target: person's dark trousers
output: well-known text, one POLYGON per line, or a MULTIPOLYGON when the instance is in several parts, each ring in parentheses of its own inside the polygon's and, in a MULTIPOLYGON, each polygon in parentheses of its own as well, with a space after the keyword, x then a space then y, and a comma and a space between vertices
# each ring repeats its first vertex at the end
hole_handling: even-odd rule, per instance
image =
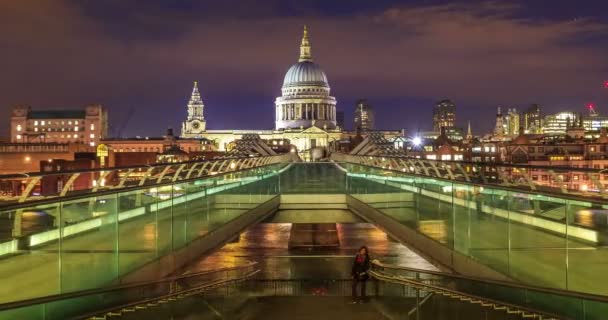
POLYGON ((361 300, 365 299, 366 295, 366 281, 364 280, 353 279, 352 284, 352 298, 355 300, 357 300, 358 296, 357 295, 357 288, 358 284, 360 284, 361 290, 361 300))

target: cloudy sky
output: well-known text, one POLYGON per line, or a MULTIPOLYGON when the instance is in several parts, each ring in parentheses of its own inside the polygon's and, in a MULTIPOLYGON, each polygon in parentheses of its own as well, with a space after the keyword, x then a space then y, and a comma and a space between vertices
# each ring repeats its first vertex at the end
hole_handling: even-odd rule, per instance
POLYGON ((297 59, 302 26, 309 25, 313 57, 325 70, 339 109, 345 111, 347 127, 351 127, 355 99, 366 97, 376 108, 377 127, 389 129, 406 128, 411 131, 430 129, 432 107, 435 101, 448 98, 457 103, 457 123, 464 127, 469 119, 476 134, 492 129, 497 106, 523 108, 532 103, 539 103, 545 113, 567 110, 584 112, 587 103, 594 103, 601 113, 608 114, 608 90, 601 87, 608 78, 608 1, 431 1, 347 0, 325 1, 268 0, 176 1, 152 0, 10 0, 0 1, 0 112, 4 125, 0 126, 0 136, 6 136, 10 109, 16 104, 27 104, 38 109, 78 108, 89 103, 101 103, 109 109, 112 135, 124 126, 123 135, 162 135, 167 127, 179 128, 186 115, 186 105, 193 81, 197 79, 206 106, 205 115, 210 129, 253 129, 272 128, 274 124, 274 98, 279 95, 284 73, 297 59), (125 118, 131 108, 135 114, 127 123, 125 118))

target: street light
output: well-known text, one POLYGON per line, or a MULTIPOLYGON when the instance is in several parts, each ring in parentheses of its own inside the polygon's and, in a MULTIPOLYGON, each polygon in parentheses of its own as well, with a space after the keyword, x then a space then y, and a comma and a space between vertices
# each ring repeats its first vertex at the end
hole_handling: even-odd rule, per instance
POLYGON ((419 146, 422 142, 420 137, 414 137, 412 141, 415 146, 419 146))

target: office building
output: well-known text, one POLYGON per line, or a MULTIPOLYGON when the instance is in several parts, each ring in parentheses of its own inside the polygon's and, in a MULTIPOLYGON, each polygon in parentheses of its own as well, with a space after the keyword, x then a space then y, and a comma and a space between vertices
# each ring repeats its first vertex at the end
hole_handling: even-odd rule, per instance
POLYGON ((373 108, 367 100, 368 99, 361 99, 357 101, 355 109, 355 115, 354 120, 355 130, 366 131, 370 131, 374 129, 374 112, 373 108))
POLYGON ((442 100, 437 103, 433 110, 433 131, 440 132, 442 127, 444 127, 447 129, 455 127, 455 104, 450 100, 442 100))

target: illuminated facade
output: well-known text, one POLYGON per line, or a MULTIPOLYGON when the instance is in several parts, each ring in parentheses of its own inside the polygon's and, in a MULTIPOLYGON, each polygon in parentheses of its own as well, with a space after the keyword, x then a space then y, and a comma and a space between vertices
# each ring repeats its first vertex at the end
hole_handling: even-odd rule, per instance
POLYGON ((442 127, 449 128, 453 128, 455 125, 455 104, 450 100, 442 100, 437 103, 433 110, 433 131, 440 132, 442 127))
POLYGON ((11 119, 11 143, 79 143, 94 146, 98 144, 99 140, 105 138, 107 134, 107 111, 100 105, 90 105, 81 110, 34 110, 29 106, 18 106, 13 109, 11 119))
POLYGON ((538 104, 533 104, 523 113, 521 121, 525 133, 532 134, 537 134, 541 133, 542 129, 542 121, 540 107, 538 104))
POLYGON ((285 148, 278 143, 289 144, 289 149, 299 153, 302 158, 307 160, 312 158, 313 149, 317 150, 314 154, 318 155, 324 153, 318 151, 327 149, 335 142, 340 140, 343 133, 337 125, 336 99, 330 95, 330 88, 325 74, 319 66, 313 62, 308 32, 305 26, 300 48, 300 54, 298 62, 290 67, 285 76, 281 90, 282 95, 275 100, 275 130, 208 130, 203 126, 199 127, 200 131, 196 133, 184 129, 182 136, 191 137, 199 137, 207 139, 216 146, 219 151, 230 151, 236 140, 242 139, 245 135, 254 134, 271 144, 277 141, 277 147, 285 148))
POLYGON ((305 26, 300 48, 300 54, 298 62, 290 67, 285 76, 282 88, 282 96, 276 98, 275 103, 275 130, 292 129, 306 129, 311 127, 315 127, 332 130, 336 128, 336 99, 330 95, 330 89, 326 75, 320 67, 313 62, 307 28, 305 26))
POLYGON ((577 122, 579 118, 579 115, 573 112, 562 112, 555 114, 546 116, 543 121, 542 134, 564 134, 565 136, 567 130, 570 125, 577 122))
POLYGON ((375 117, 373 108, 366 99, 359 99, 356 104, 354 122, 355 128, 356 130, 367 131, 374 130, 375 117))
POLYGON ((206 130, 206 122, 204 116, 204 105, 202 100, 200 94, 197 83, 195 80, 191 96, 187 106, 187 111, 188 115, 186 120, 182 124, 181 136, 189 138, 200 137, 200 134, 206 130))

